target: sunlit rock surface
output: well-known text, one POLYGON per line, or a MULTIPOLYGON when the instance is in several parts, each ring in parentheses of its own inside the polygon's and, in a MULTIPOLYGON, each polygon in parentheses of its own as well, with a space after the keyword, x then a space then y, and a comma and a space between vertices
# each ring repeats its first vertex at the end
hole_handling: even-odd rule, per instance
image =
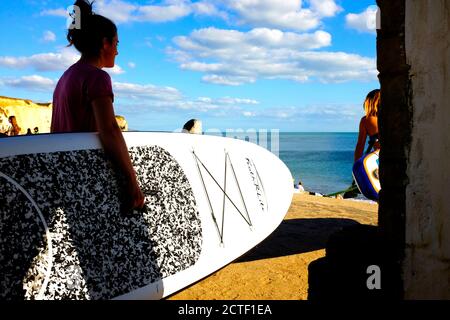
MULTIPOLYGON (((38 133, 49 133, 50 129, 52 112, 52 103, 41 103, 30 101, 32 100, 0 96, 0 132, 7 132, 10 125, 8 118, 11 116, 15 116, 20 129, 20 134, 26 134, 29 128, 34 134, 34 128, 38 128, 38 133)), ((126 120, 123 116, 117 115, 116 119, 122 131, 128 131, 128 124, 126 120)))

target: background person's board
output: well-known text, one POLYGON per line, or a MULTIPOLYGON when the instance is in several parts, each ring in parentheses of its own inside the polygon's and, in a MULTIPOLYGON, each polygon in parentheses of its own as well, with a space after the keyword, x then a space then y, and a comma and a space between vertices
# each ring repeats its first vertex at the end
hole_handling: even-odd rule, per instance
POLYGON ((287 167, 272 153, 252 143, 227 138, 177 133, 152 133, 130 132, 124 134, 139 181, 146 198, 145 209, 128 216, 120 212, 123 192, 121 180, 106 159, 96 134, 87 133, 23 136, 0 139, 0 299, 158 299, 169 295, 195 282, 219 269, 245 253, 264 239, 280 224, 290 205, 292 197, 292 177, 287 167))
POLYGON ((354 179, 361 193, 367 198, 378 202, 379 196, 379 192, 381 188, 379 177, 379 151, 375 151, 364 156, 357 160, 353 166, 353 170, 352 170, 354 179))

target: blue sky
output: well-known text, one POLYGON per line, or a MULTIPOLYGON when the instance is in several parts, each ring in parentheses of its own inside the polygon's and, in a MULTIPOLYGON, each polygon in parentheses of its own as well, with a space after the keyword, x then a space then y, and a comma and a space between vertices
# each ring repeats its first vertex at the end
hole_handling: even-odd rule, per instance
MULTIPOLYGON (((376 66, 376 37, 374 25, 374 0, 166 0, 161 1, 97 0, 93 10, 113 20, 118 25, 120 44, 115 68, 108 70, 113 80, 116 113, 126 117, 132 130, 175 130, 192 118, 202 119, 203 130, 218 129, 278 129, 282 131, 319 132, 357 131, 359 120, 363 114, 362 103, 368 91, 379 87, 376 66)), ((40 102, 51 101, 54 87, 62 73, 80 57, 75 48, 67 48, 66 31, 67 9, 74 1, 50 0, 0 1, 0 27, 3 31, 0 46, 0 95, 31 99, 40 102)))

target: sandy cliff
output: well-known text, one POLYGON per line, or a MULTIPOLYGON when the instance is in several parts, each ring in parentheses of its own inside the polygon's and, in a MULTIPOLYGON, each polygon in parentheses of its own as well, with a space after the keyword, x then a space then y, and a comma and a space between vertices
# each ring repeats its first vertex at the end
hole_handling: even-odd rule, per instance
MULTIPOLYGON (((30 100, 0 96, 0 132, 7 132, 9 125, 8 117, 14 115, 20 128, 20 134, 26 134, 28 127, 32 132, 36 126, 39 130, 39 133, 46 133, 50 132, 50 128, 52 111, 52 103, 37 103, 30 100)), ((128 130, 128 125, 126 119, 122 116, 116 116, 117 121, 121 130, 126 131, 128 130)))
POLYGON ((52 110, 52 103, 35 103, 30 100, 12 98, 0 96, 0 131, 5 132, 9 127, 8 117, 14 115, 20 128, 20 134, 26 134, 28 127, 32 130, 36 127, 38 127, 40 133, 45 133, 50 131, 50 125, 52 110))

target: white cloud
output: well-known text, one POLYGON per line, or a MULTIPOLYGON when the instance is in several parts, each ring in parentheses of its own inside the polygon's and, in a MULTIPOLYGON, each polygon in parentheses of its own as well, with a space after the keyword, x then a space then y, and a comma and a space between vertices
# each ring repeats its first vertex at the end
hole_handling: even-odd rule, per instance
POLYGON ((244 24, 259 27, 268 27, 301 31, 310 30, 319 27, 323 17, 331 17, 341 10, 336 4, 334 0, 310 0, 310 7, 303 7, 303 0, 228 0, 222 2, 237 15, 237 20, 239 24, 244 24))
POLYGON ((354 80, 359 81, 368 81, 375 80, 377 75, 376 64, 375 59, 371 58, 363 57, 359 55, 342 52, 296 52, 291 55, 291 58, 295 60, 299 69, 306 70, 305 75, 316 78, 325 83, 334 82, 342 82, 354 80))
POLYGON ((192 13, 192 10, 190 1, 179 0, 165 1, 163 6, 158 6, 154 5, 140 6, 137 11, 137 14, 134 18, 134 20, 139 21, 160 22, 164 22, 173 21, 183 17, 187 16, 192 13))
POLYGON ((140 99, 144 98, 149 99, 154 99, 164 101, 174 101, 182 99, 182 95, 176 88, 170 87, 160 87, 152 85, 144 85, 129 83, 117 82, 113 82, 113 91, 118 97, 134 99, 140 99))
MULTIPOLYGON (((120 0, 98 0, 94 2, 93 11, 106 17, 118 24, 133 22, 151 22, 158 23, 162 22, 173 21, 186 16, 194 12, 206 14, 217 14, 213 7, 210 7, 207 11, 207 7, 199 4, 193 4, 189 1, 179 0, 166 0, 158 5, 140 5, 120 0)), ((57 9, 45 10, 41 12, 41 15, 46 16, 54 16, 69 17, 66 9, 59 8, 57 9)))
POLYGON ((371 33, 376 34, 376 28, 377 12, 378 8, 375 6, 370 6, 364 11, 358 14, 351 13, 346 15, 346 24, 348 28, 354 29, 360 32, 371 33))
POLYGON ((207 75, 202 77, 202 81, 206 83, 210 83, 219 85, 234 86, 239 86, 245 83, 253 83, 257 80, 254 78, 248 77, 226 76, 221 76, 214 74, 210 75, 207 75))
POLYGON ((240 98, 227 97, 217 98, 203 97, 199 97, 194 100, 181 100, 176 103, 174 107, 185 110, 187 109, 200 111, 202 112, 215 111, 214 115, 217 115, 217 111, 223 114, 231 112, 240 112, 243 106, 250 105, 256 105, 260 103, 254 99, 240 98))
POLYGON ((363 111, 359 105, 345 104, 325 104, 321 105, 291 106, 280 106, 272 108, 253 111, 244 111, 253 117, 260 119, 275 119, 281 121, 289 121, 302 122, 320 119, 322 121, 333 121, 340 122, 351 121, 355 122, 361 118, 363 111))
POLYGON ((17 79, 0 79, 0 84, 7 86, 20 88, 24 88, 29 90, 42 91, 51 91, 55 89, 56 83, 54 80, 37 75, 32 75, 30 76, 23 76, 17 79))
POLYGON ((48 30, 44 32, 42 40, 45 42, 52 42, 56 41, 56 36, 52 31, 48 31, 48 30))
POLYGON ((128 104, 132 100, 134 105, 140 105, 141 110, 147 108, 157 108, 169 111, 184 110, 191 110, 205 112, 212 110, 240 110, 242 106, 256 106, 260 102, 254 99, 229 97, 229 96, 218 98, 205 97, 205 96, 194 99, 190 99, 184 96, 178 89, 171 87, 166 87, 156 86, 149 84, 144 85, 131 83, 113 82, 113 91, 118 99, 122 98, 126 99, 128 104))
POLYGON ((257 51, 260 47, 284 48, 305 49, 315 49, 325 47, 331 45, 331 35, 323 31, 317 31, 313 33, 305 34, 301 34, 290 32, 284 32, 276 29, 260 28, 255 28, 248 32, 242 32, 234 30, 227 30, 211 27, 203 29, 194 30, 189 37, 183 36, 175 37, 173 40, 181 49, 188 50, 202 51, 204 55, 208 55, 208 51, 221 50, 226 54, 226 50, 238 46, 243 51, 251 54, 253 50, 257 51))
POLYGON ((132 62, 128 62, 128 64, 127 64, 129 68, 133 69, 136 68, 136 63, 132 62))
MULTIPOLYGON (((58 53, 42 53, 26 57, 22 57, 0 56, 0 67, 3 67, 13 69, 33 69, 40 72, 59 71, 64 71, 73 64, 78 61, 81 55, 73 47, 61 49, 58 53)), ((118 75, 124 73, 124 71, 119 65, 115 65, 114 68, 108 68, 104 70, 113 75, 118 75)))
POLYGON ((20 57, 0 56, 0 66, 8 68, 17 69, 23 69, 30 68, 34 69, 38 71, 53 71, 64 70, 79 59, 80 55, 72 48, 63 48, 60 52, 56 53, 48 53, 36 54, 31 56, 25 57, 20 57))
POLYGON ((69 17, 67 10, 62 8, 57 8, 59 9, 53 9, 45 10, 40 13, 41 16, 52 16, 65 17, 65 18, 69 17))
MULTIPOLYGON (((147 101, 157 101, 163 104, 167 103, 168 106, 173 105, 174 102, 179 103, 184 101, 182 94, 176 88, 170 87, 161 87, 149 84, 145 85, 130 83, 117 82, 113 81, 113 88, 116 98, 120 98, 147 101)), ((56 85, 57 81, 37 75, 32 75, 30 76, 24 76, 17 79, 4 78, 0 79, 0 84, 4 86, 16 87, 29 89, 37 91, 45 91, 52 92, 56 85)))
POLYGON ((212 103, 220 105, 255 105, 259 104, 259 101, 252 99, 242 98, 224 97, 216 99, 214 99, 207 97, 199 97, 198 96, 197 101, 205 103, 212 103))
POLYGON ((249 99, 243 98, 245 99, 240 98, 224 97, 216 100, 217 102, 218 103, 222 105, 255 105, 259 104, 259 101, 253 99, 249 99))
MULTIPOLYGON (((107 17, 119 24, 133 22, 145 22, 160 23, 174 21, 192 15, 218 17, 231 24, 246 25, 254 27, 264 27, 302 31, 310 30, 320 27, 322 18, 332 17, 342 10, 334 0, 310 0, 306 1, 298 0, 203 0, 199 1, 183 0, 164 0, 156 4, 142 5, 122 0, 97 0, 94 4, 94 11, 107 17)), ((68 17, 65 9, 44 10, 40 15, 52 15, 68 17)))
POLYGON ((206 97, 199 97, 198 96, 197 101, 200 101, 206 103, 210 103, 214 100, 212 98, 206 97))
POLYGON ((222 18, 223 20, 228 21, 229 17, 227 12, 219 9, 215 4, 207 0, 193 3, 191 6, 194 13, 194 14, 199 15, 218 17, 222 18))
POLYGON ((113 21, 118 24, 124 23, 132 21, 133 15, 139 7, 139 6, 123 1, 119 0, 97 0, 94 4, 94 12, 96 12, 107 17, 113 21))
POLYGON ((150 22, 157 23, 173 21, 191 14, 193 10, 191 2, 182 0, 165 0, 159 5, 139 5, 133 4, 120 0, 97 0, 94 5, 94 11, 111 19, 116 23, 139 22, 150 22))
POLYGON ((337 5, 334 0, 309 0, 311 5, 311 10, 321 17, 332 17, 336 15, 338 13, 342 11, 342 8, 337 5))
POLYGON ((207 113, 211 116, 216 116, 219 114, 238 114, 242 113, 243 108, 247 106, 256 106, 260 103, 256 99, 231 97, 227 96, 218 98, 214 98, 203 96, 193 99, 186 97, 178 90, 172 87, 162 87, 149 84, 144 85, 131 83, 127 83, 113 82, 113 88, 116 98, 116 103, 121 109, 138 114, 144 112, 149 112, 157 110, 167 112, 178 112, 179 110, 195 112, 207 113))
POLYGON ((331 44, 331 35, 323 31, 317 31, 313 33, 301 34, 290 32, 284 32, 275 29, 257 28, 247 32, 209 28, 194 31, 188 36, 179 36, 172 39, 177 48, 168 48, 167 53, 177 61, 182 69, 205 73, 201 80, 210 83, 233 86, 255 82, 257 78, 274 79, 287 79, 299 82, 318 80, 322 82, 340 82, 352 80, 373 80, 377 77, 375 59, 339 52, 311 51, 331 44))
POLYGON ((301 0, 285 0, 281 1, 271 0, 231 0, 227 6, 235 12, 236 12, 239 24, 246 24, 259 27, 259 26, 279 28, 285 29, 285 28, 303 31, 312 29, 318 27, 320 22, 319 17, 313 13, 310 9, 305 9, 301 8, 301 0))
POLYGON ((116 64, 113 68, 106 68, 103 70, 107 72, 111 75, 119 75, 125 73, 125 72, 120 66, 116 64))
POLYGON ((192 63, 187 63, 181 64, 181 68, 184 69, 201 72, 214 72, 222 70, 225 66, 222 64, 206 63, 196 62, 190 62, 192 63))
MULTIPOLYGON (((155 110, 171 112, 177 112, 180 110, 189 110, 193 112, 216 112, 211 116, 215 116, 219 113, 226 114, 240 112, 244 106, 255 106, 259 104, 258 100, 247 98, 236 98, 227 96, 218 98, 200 97, 193 99, 186 97, 176 88, 165 86, 157 86, 150 84, 139 84, 113 81, 113 91, 115 95, 115 107, 119 108, 122 112, 140 113, 155 110)), ((0 78, 0 86, 12 87, 25 89, 29 91, 36 91, 49 93, 53 92, 58 80, 54 80, 37 75, 31 75, 14 79, 8 78, 0 78)))
MULTIPOLYGON (((116 97, 115 108, 126 114, 129 113, 142 114, 143 112, 160 111, 170 112, 189 111, 193 113, 205 113, 212 117, 224 117, 233 118, 241 116, 248 118, 277 120, 284 122, 297 122, 321 119, 322 121, 345 122, 353 121, 355 125, 363 112, 360 105, 343 105, 339 104, 331 105, 283 106, 266 109, 252 108, 259 105, 259 101, 253 99, 228 97, 217 98, 205 97, 199 97, 195 99, 186 98, 176 88, 155 86, 150 84, 145 85, 130 83, 113 82, 113 88, 116 97)), ((57 81, 37 75, 22 76, 18 79, 0 79, 0 86, 7 86, 40 92, 53 92, 57 81)))

